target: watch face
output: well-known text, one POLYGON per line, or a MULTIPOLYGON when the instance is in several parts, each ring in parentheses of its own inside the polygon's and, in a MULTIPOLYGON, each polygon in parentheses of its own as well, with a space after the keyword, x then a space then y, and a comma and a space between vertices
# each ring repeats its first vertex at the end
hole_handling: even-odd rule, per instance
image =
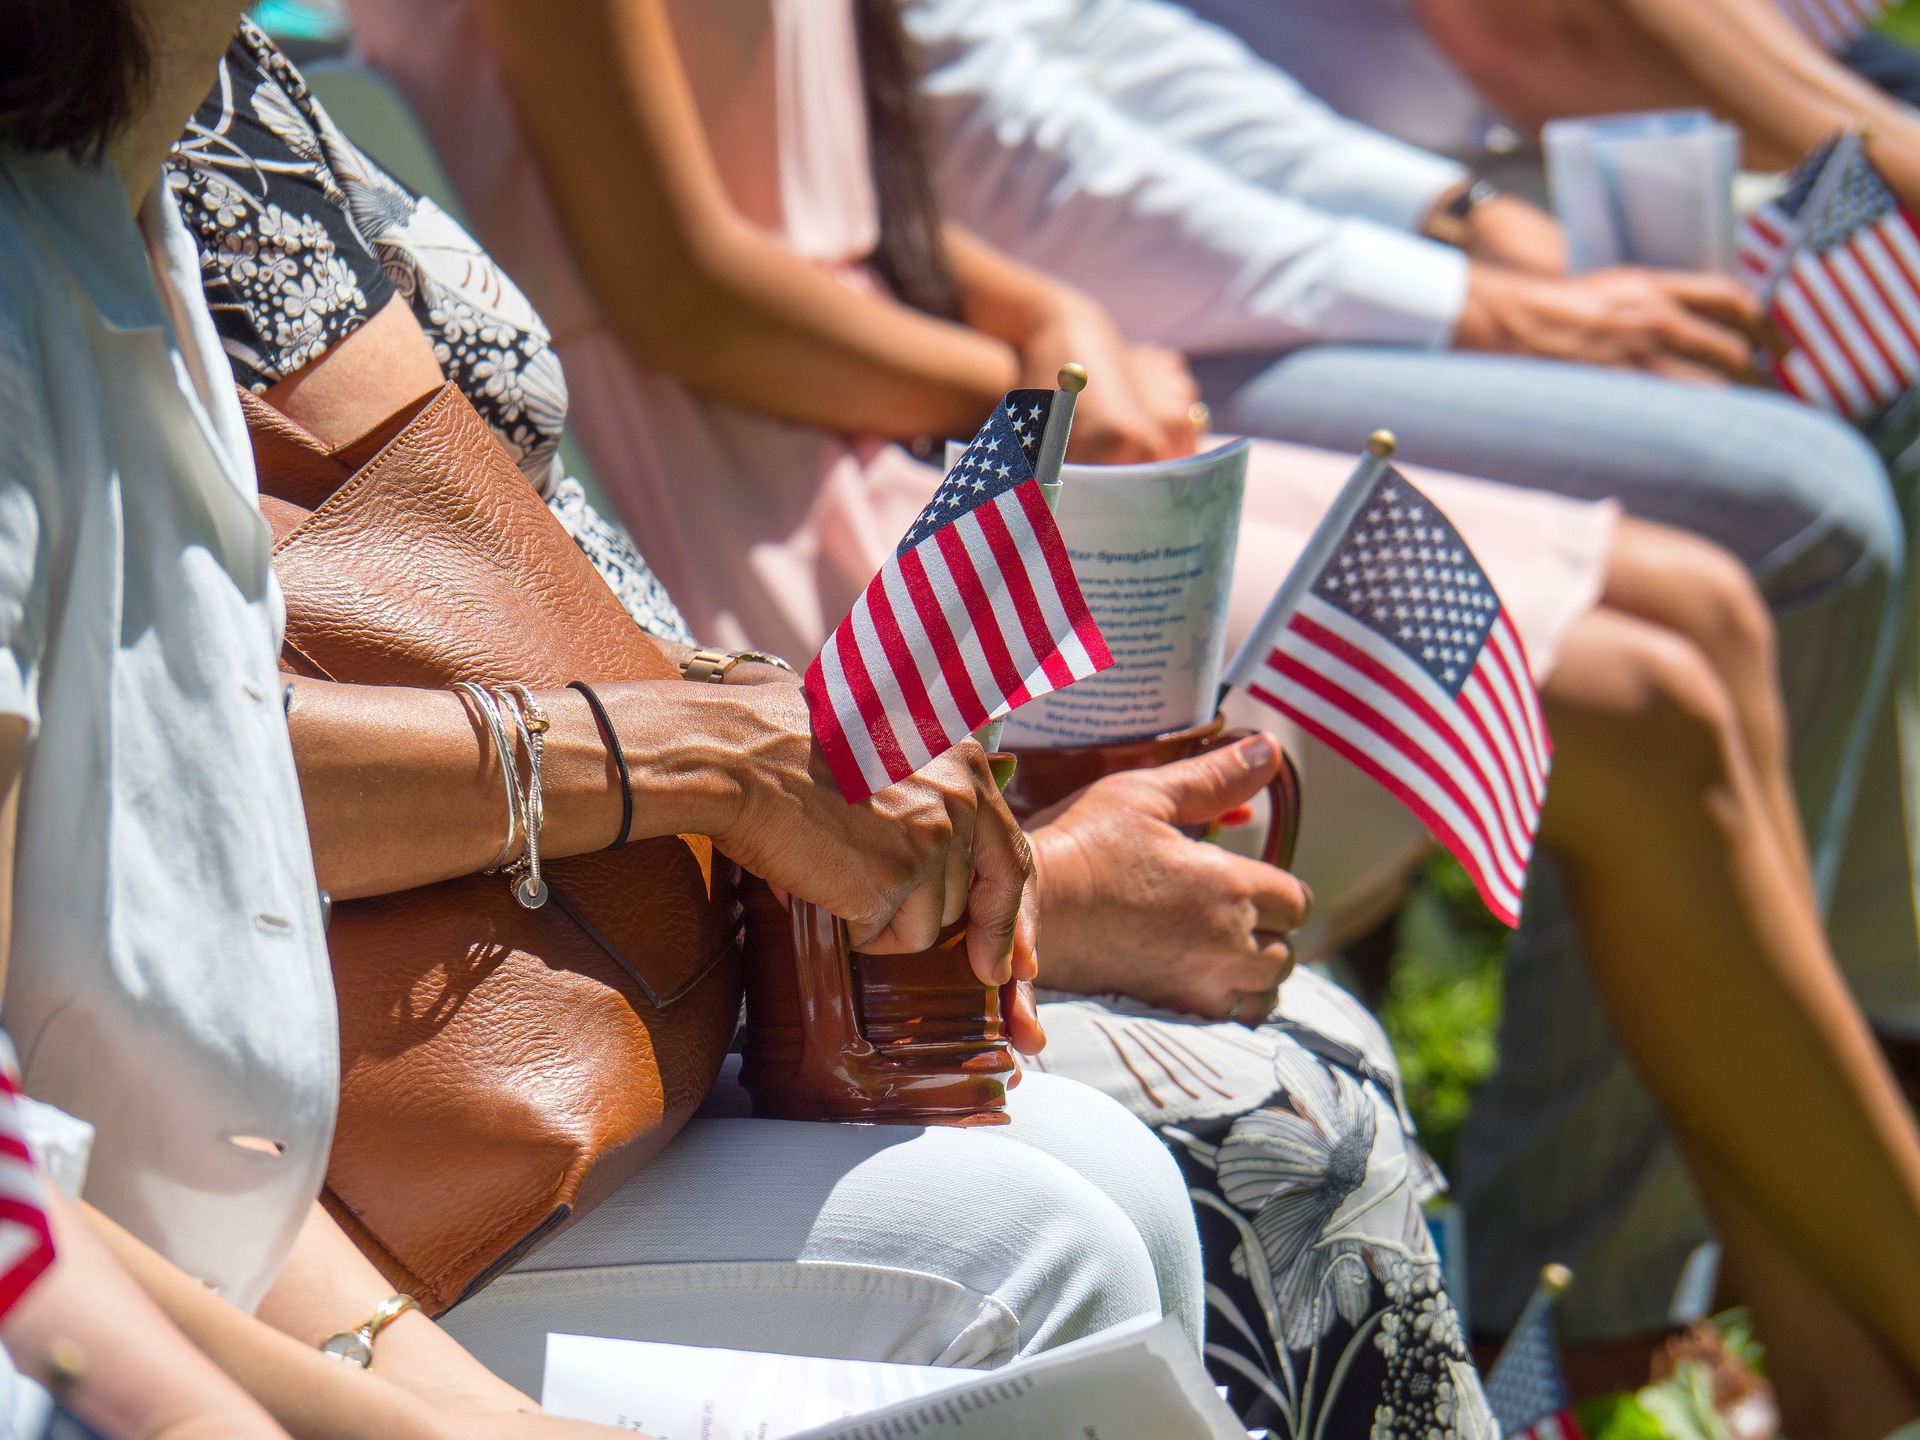
POLYGON ((363 1369, 369 1368, 373 1357, 371 1348, 359 1334, 354 1332, 340 1332, 326 1338, 319 1346, 321 1353, 363 1369))

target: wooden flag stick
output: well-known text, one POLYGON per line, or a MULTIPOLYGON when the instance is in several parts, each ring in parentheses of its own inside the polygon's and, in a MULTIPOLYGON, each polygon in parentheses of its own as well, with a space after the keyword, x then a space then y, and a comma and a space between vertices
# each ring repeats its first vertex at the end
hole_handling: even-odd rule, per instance
POLYGON ((1304 596, 1305 591, 1326 564, 1393 455, 1397 441, 1389 430, 1375 430, 1368 439, 1366 453, 1313 533, 1301 555, 1282 582, 1254 628, 1247 635, 1223 676, 1218 697, 1223 701, 1228 690, 1243 683, 1271 649, 1275 636, 1304 596))
POLYGON ((1088 372, 1078 363, 1068 362, 1058 371, 1058 387, 1051 402, 1035 464, 1035 474, 1050 509, 1055 507, 1062 482, 1061 474, 1069 439, 1077 395, 1088 383, 1088 372))

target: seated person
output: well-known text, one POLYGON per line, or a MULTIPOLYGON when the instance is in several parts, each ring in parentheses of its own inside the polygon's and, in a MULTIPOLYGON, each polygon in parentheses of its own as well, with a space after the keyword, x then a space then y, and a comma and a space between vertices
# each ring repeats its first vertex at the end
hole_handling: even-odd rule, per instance
MULTIPOLYGON (((873 179, 896 208, 842 187, 863 154, 851 14, 836 6, 806 9, 808 31, 786 32, 764 8, 581 3, 536 27, 510 5, 414 0, 360 9, 358 41, 410 89, 479 218, 540 304, 560 306, 576 416, 597 468, 698 632, 813 648, 934 480, 872 434, 967 428, 964 395, 1024 372, 1039 380, 1077 350, 1097 378, 1082 402, 1094 453, 1127 454, 1128 437, 1177 431, 1185 403, 1162 355, 1127 350, 1100 309, 954 231, 943 232, 909 169, 911 130, 880 133, 873 179), (944 277, 950 322, 881 294, 880 282, 937 306, 944 277), (615 136, 589 156, 570 137, 615 136)), ((1805 1126, 1834 1143, 1833 1114, 1849 1115, 1835 1163, 1886 1184, 1888 1243, 1900 1249, 1920 1203, 1920 1149, 1822 946, 1786 770, 1770 628, 1749 580, 1723 552, 1674 531, 1613 519, 1609 508, 1416 470, 1508 597, 1545 688, 1560 752, 1546 841, 1566 861, 1609 1006, 1670 1112, 1690 1117, 1688 1145, 1740 1178, 1715 1196, 1734 1216, 1754 1204, 1818 1262, 1813 1288, 1839 1287, 1873 1319, 1859 1346, 1868 1373, 1894 1373, 1885 1410, 1904 1415, 1911 1398, 1879 1348, 1900 1328, 1879 1251, 1840 1242, 1779 1166, 1779 1123, 1805 1126), (1744 1018, 1691 1045, 1656 1040, 1677 1017, 1723 1016, 1732 1002, 1744 1018), (1828 1111, 1779 1068, 1782 1054, 1836 1085, 1852 1099, 1828 1111), (1767 1127, 1756 1125, 1753 1086, 1776 1087, 1767 1127), (1723 827, 1714 805, 1738 795, 1748 821, 1723 827), (1649 824, 1673 846, 1647 846, 1649 824)), ((1126 907, 1180 890, 1144 882, 1167 849, 1132 877, 1122 850, 1093 885, 1075 873, 1081 843, 1053 845, 1039 830, 1043 903, 1091 901, 1089 936, 1157 937, 1155 949, 1086 943, 1050 918, 1047 966, 1056 983, 1089 993, 1134 989, 1147 1003, 1199 1004, 1173 995, 1194 910, 1183 903, 1154 926, 1126 907)), ((1293 447, 1256 446, 1233 603, 1244 630, 1351 462, 1293 447)), ((1305 1326, 1246 1336, 1260 1358, 1215 1372, 1246 1394, 1342 1334, 1305 1326)), ((1260 1212, 1277 1191, 1253 1186, 1227 1205, 1225 1245, 1209 1248, 1209 1274, 1266 1272, 1270 1292, 1285 1293, 1290 1255, 1249 1251, 1230 1217, 1260 1212)), ((1165 794, 1143 807, 1137 787, 1164 777, 1104 783, 1059 818, 1097 834, 1126 810, 1165 814, 1165 794)), ((1275 1062, 1277 1092, 1232 1097, 1256 1153, 1265 1098, 1297 1098, 1275 1062)), ((898 69, 868 71, 873 114, 901 100, 898 69)), ((1317 803, 1310 763, 1308 813, 1339 839, 1357 817, 1317 803)), ((1214 909, 1214 935, 1256 919, 1244 904, 1214 909)), ((1247 1019, 1244 994, 1227 993, 1206 1013, 1247 1019)), ((1405 1203, 1411 1165, 1391 1166, 1393 1205, 1405 1203)), ((1746 1246, 1751 1263, 1773 1275, 1780 1251, 1746 1246)), ((1380 1302, 1352 1291, 1357 1314, 1380 1302)))
MULTIPOLYGON (((96 1127, 83 1211, 90 1229, 190 1341, 300 1440, 372 1435, 428 1440, 607 1434, 547 1417, 415 1311, 399 1314, 363 1369, 314 1348, 391 1298, 379 1275, 317 1206, 339 1092, 338 1032, 314 867, 343 896, 471 873, 499 846, 497 771, 457 697, 442 692, 302 683, 293 708, 306 756, 377 752, 384 765, 297 774, 277 665, 280 618, 243 420, 202 288, 201 262, 161 166, 213 81, 239 15, 234 0, 91 5, 36 10, 0 55, 0 391, 10 398, 0 441, 0 640, 0 845, 12 908, 5 1006, 30 1091, 96 1127), (410 769, 399 734, 428 742, 433 758, 410 769)), ((1031 1075, 1000 1133, 787 1126, 779 1139, 689 1135, 651 1170, 651 1196, 629 1189, 601 1211, 618 1261, 624 1221, 697 1262, 726 1244, 727 1278, 861 1291, 864 1329, 840 1343, 951 1363, 989 1363, 1143 1313, 1179 1312, 1198 1335, 1198 1257, 1179 1176, 1159 1144, 1115 1103, 1073 1083, 1031 1075), (813 1208, 797 1214, 782 1187, 806 1181, 813 1208)), ((805 716, 793 687, 673 684, 605 688, 638 741, 639 835, 708 830, 777 883, 850 917, 865 943, 923 948, 938 927, 947 874, 973 874, 974 958, 985 977, 1032 972, 1031 860, 971 743, 871 804, 853 807, 810 777, 805 716), (728 758, 691 768, 678 748, 691 733, 716 735, 728 758)), ((546 697, 556 748, 545 831, 553 856, 606 845, 621 813, 592 718, 563 691, 546 697), (592 753, 591 779, 558 761, 592 753)), ((95 1411, 117 1435, 274 1433, 259 1412, 185 1364, 166 1414, 95 1411)), ((18 1333, 23 1361, 44 1376, 43 1331, 18 1333)), ((736 1318, 761 1312, 753 1294, 729 1302, 736 1318)))
MULTIPOLYGON (((1425 239, 1472 178, 1458 166, 1338 116, 1225 32, 1158 0, 911 2, 907 18, 933 69, 925 83, 941 142, 940 189, 957 214, 1002 244, 1096 292, 1144 334, 1188 350, 1217 410, 1238 427, 1326 444, 1387 422, 1407 455, 1518 483, 1620 498, 1630 512, 1712 537, 1744 560, 1776 613, 1792 772, 1824 897, 1833 894, 1839 960, 1857 995, 1881 1013, 1912 991, 1912 883, 1903 861, 1898 786, 1869 784, 1856 810, 1853 781, 1874 714, 1875 667, 1903 548, 1880 464, 1848 427, 1779 396, 1675 386, 1656 379, 1459 353, 1476 342, 1473 293, 1515 283, 1558 306, 1586 287, 1644 284, 1609 271, 1575 281, 1516 274, 1561 264, 1557 229, 1518 200, 1495 195, 1449 226, 1464 254, 1425 239), (1436 332, 1395 332, 1376 301, 1398 316, 1421 297, 1445 301, 1436 332)), ((1476 1322, 1499 1334, 1517 1315, 1543 1262, 1568 1259, 1582 1276, 1561 1309, 1562 1335, 1594 1341, 1662 1329, 1685 1257, 1707 1238, 1703 1216, 1647 1096, 1628 1072, 1584 979, 1550 872, 1537 887, 1510 966, 1501 1068, 1482 1092, 1456 1176, 1470 1211, 1476 1322)), ((1366 114, 1424 141, 1421 65, 1393 26, 1365 31, 1364 79, 1381 93, 1366 114)), ((1284 1, 1261 14, 1300 14, 1304 25, 1268 37, 1312 47, 1315 17, 1345 26, 1368 9, 1284 1)), ((1555 355, 1554 339, 1598 339, 1599 307, 1575 325, 1505 327, 1525 352, 1555 355)), ((1508 83, 1528 83, 1541 72, 1510 54, 1508 83)), ((1525 30, 1492 26, 1490 37, 1518 44, 1525 30)), ((1583 358, 1634 362, 1631 353, 1588 350, 1583 358)), ((1699 22, 1716 6, 1675 6, 1699 22)), ((1582 25, 1621 7, 1581 9, 1582 25)))

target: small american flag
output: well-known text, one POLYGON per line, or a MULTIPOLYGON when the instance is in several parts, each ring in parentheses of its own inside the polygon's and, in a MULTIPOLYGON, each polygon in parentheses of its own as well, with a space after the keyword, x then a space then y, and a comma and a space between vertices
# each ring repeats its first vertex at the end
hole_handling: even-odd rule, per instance
POLYGON ((1507 1440, 1584 1440, 1581 1428, 1573 1412, 1560 1364, 1552 1323, 1552 1308, 1573 1277, 1563 1266, 1548 1266, 1485 1380, 1486 1399, 1507 1440))
POLYGON ((1829 51, 1837 52, 1846 48, 1866 31, 1888 4, 1888 0, 1777 0, 1778 5, 1803 32, 1829 51))
POLYGON ((0 1317, 5 1315, 54 1260, 54 1249, 37 1169, 26 1139, 18 1102, 19 1090, 13 1079, 0 1068, 0 1317))
POLYGON ((846 801, 855 802, 919 770, 985 722, 1002 717, 1023 703, 1106 669, 1113 661, 1085 603, 1034 468, 1055 391, 1027 389, 1009 392, 961 456, 897 549, 834 632, 804 678, 814 732, 846 801))
POLYGON ((1379 781, 1411 808, 1469 872, 1488 908, 1507 925, 1516 926, 1552 750, 1523 650, 1497 595, 1464 542, 1438 509, 1388 465, 1366 461, 1323 522, 1295 571, 1229 670, 1229 676, 1379 781))
POLYGON ((1741 224, 1737 259, 1743 277, 1759 292, 1791 348, 1774 366, 1781 388, 1817 406, 1859 421, 1886 407, 1920 376, 1920 229, 1888 189, 1861 150, 1859 136, 1848 134, 1829 142, 1801 163, 1781 196, 1760 207, 1741 224))

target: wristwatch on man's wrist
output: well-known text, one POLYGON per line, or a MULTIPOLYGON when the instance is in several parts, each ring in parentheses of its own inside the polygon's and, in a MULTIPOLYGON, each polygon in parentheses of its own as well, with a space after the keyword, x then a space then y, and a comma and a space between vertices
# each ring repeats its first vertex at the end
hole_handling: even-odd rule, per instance
POLYGON ((700 649, 680 664, 680 672, 685 679, 722 685, 731 671, 742 662, 752 662, 770 665, 794 674, 793 667, 781 657, 760 651, 726 651, 714 649, 700 649))
POLYGON ((1422 231, 1426 236, 1443 243, 1463 248, 1471 235, 1471 215, 1475 208, 1502 193, 1491 181, 1477 177, 1456 190, 1447 201, 1432 211, 1422 231))

